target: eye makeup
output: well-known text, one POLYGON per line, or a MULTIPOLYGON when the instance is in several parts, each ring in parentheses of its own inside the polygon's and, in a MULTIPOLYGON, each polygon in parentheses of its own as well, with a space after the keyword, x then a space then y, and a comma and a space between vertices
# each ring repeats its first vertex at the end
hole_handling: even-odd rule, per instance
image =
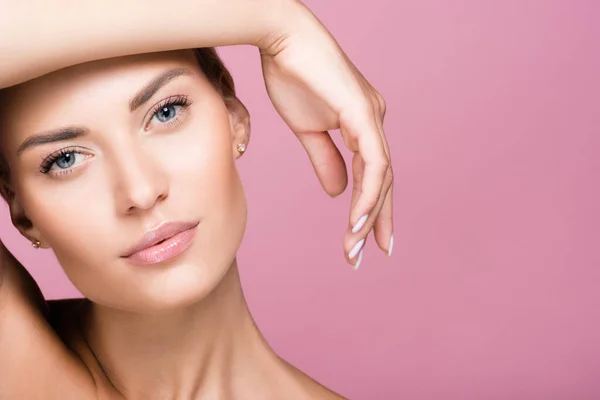
MULTIPOLYGON (((163 128, 171 128, 181 122, 182 118, 188 110, 192 103, 188 96, 179 94, 163 99, 149 110, 146 116, 151 115, 143 126, 145 131, 152 129, 154 123, 163 128)), ((39 171, 43 174, 59 177, 69 174, 79 167, 83 161, 93 156, 90 151, 74 146, 70 146, 58 150, 50 154, 44 158, 39 167, 39 171)))
POLYGON ((82 158, 86 159, 92 156, 87 150, 87 152, 77 147, 66 147, 56 151, 45 157, 40 165, 39 170, 42 173, 57 176, 65 175, 72 172, 77 168, 79 164, 75 163, 82 158))
POLYGON ((180 122, 185 113, 192 104, 192 102, 188 96, 179 94, 180 95, 175 95, 162 100, 151 109, 147 115, 150 114, 150 118, 145 125, 144 130, 149 130, 152 122, 156 119, 160 125, 170 128, 180 122), (168 112, 169 113, 165 116, 164 112, 168 112), (167 118, 173 114, 172 118, 167 118), (160 120, 166 118, 169 120, 160 120), (174 113, 169 112, 174 110, 174 113))

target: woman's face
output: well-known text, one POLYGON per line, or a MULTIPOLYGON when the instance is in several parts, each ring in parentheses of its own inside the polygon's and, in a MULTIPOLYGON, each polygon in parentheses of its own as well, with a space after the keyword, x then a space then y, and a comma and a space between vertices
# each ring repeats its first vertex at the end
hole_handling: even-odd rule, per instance
POLYGON ((249 125, 245 108, 238 103, 226 103, 202 73, 191 50, 131 56, 82 64, 55 72, 4 91, 0 123, 2 153, 10 169, 10 185, 15 197, 10 203, 12 217, 18 229, 31 240, 39 240, 43 247, 52 248, 72 283, 91 301, 119 309, 151 312, 186 305, 199 300, 213 289, 231 266, 245 229, 246 201, 235 163, 238 143, 247 142, 249 125), (189 247, 179 255, 165 262, 143 265, 125 257, 144 235, 165 222, 197 223, 189 247))

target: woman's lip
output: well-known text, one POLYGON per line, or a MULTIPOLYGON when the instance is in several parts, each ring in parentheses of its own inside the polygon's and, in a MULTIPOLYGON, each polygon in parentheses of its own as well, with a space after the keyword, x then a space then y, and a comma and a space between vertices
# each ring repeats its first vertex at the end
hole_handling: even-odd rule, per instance
POLYGON ((122 257, 128 257, 135 253, 151 247, 162 241, 166 240, 179 233, 196 226, 199 222, 173 222, 169 221, 161 224, 156 228, 148 231, 141 237, 139 241, 126 252, 122 257))
POLYGON ((191 244, 196 232, 197 224, 190 228, 176 234, 167 239, 162 242, 135 252, 126 257, 127 260, 135 264, 146 265, 156 264, 168 261, 176 257, 185 251, 191 244))

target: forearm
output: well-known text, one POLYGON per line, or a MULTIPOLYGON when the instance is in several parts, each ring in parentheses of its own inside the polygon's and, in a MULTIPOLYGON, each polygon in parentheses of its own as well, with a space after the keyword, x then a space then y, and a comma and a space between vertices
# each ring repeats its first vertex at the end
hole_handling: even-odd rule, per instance
POLYGON ((133 54, 180 49, 240 44, 259 45, 264 38, 273 36, 278 29, 284 29, 300 5, 294 0, 174 0, 169 2, 153 0, 88 0, 82 1, 60 0, 32 0, 20 2, 12 0, 1 0, 0 6, 0 88, 17 84, 55 70, 84 62, 133 54))

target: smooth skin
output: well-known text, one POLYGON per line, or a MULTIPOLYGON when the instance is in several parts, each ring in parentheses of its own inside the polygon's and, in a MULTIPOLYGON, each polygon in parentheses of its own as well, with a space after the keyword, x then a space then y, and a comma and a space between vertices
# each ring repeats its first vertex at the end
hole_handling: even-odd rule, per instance
POLYGON ((57 398, 100 399, 223 399, 340 398, 282 360, 270 348, 253 321, 243 295, 236 258, 246 225, 246 199, 236 166, 238 143, 248 144, 250 136, 250 114, 237 98, 223 98, 205 77, 190 49, 113 58, 68 67, 10 88, 3 92, 0 148, 11 170, 9 205, 13 223, 24 236, 52 250, 70 280, 86 299, 51 302, 45 323, 26 302, 33 294, 19 289, 25 286, 37 288, 29 277, 9 272, 3 285, 0 377, 2 397, 12 399, 46 399, 59 391, 57 398), (123 257, 144 233, 167 220, 198 223, 192 245, 176 259, 154 265, 138 265, 123 257), (66 127, 86 132, 80 136, 40 143, 23 149, 23 143, 66 127), (152 82, 167 73, 171 77, 137 109, 131 110, 132 99, 152 82), (68 155, 48 165, 44 161, 64 148, 68 155), (167 105, 174 98, 182 104, 167 105))
MULTIPOLYGON (((83 78, 75 92, 85 93, 94 81, 83 63, 123 57, 110 71, 119 76, 120 68, 141 59, 152 65, 145 53, 210 46, 248 44, 259 47, 266 86, 274 106, 304 146, 326 192, 334 196, 344 191, 348 179, 342 157, 326 131, 339 128, 347 146, 353 153, 353 193, 348 227, 344 239, 344 252, 348 261, 355 266, 361 254, 350 259, 349 253, 372 229, 379 248, 388 253, 392 235, 392 174, 389 151, 383 131, 384 100, 351 63, 329 33, 302 3, 286 0, 178 1, 167 3, 172 12, 165 12, 165 2, 135 1, 44 2, 40 0, 23 3, 3 2, 0 18, 0 87, 18 86, 13 95, 32 102, 36 96, 27 98, 27 87, 38 95, 65 71, 83 78), (364 215, 369 216, 359 230, 351 231, 364 215), (140 59, 124 57, 137 54, 140 59), (34 20, 30 15, 44 15, 34 20)), ((274 355, 256 331, 244 306, 229 308, 239 286, 235 261, 227 265, 226 250, 221 261, 204 261, 219 266, 206 287, 158 299, 150 280, 145 290, 117 305, 115 298, 83 282, 87 279, 81 274, 79 282, 91 293, 88 297, 105 306, 94 308, 91 301, 45 302, 35 282, 7 250, 2 248, 0 291, 0 398, 88 399, 105 398, 194 398, 253 398, 309 398, 338 398, 274 355), (176 334, 200 334, 217 309, 231 311, 252 345, 240 349, 253 349, 252 357, 242 352, 235 360, 253 360, 256 374, 240 374, 245 380, 225 381, 219 367, 249 369, 240 364, 202 363, 209 355, 226 360, 222 353, 211 354, 219 344, 228 349, 232 343, 207 342, 190 344, 176 334), (165 354, 155 347, 158 336, 167 344, 183 343, 173 360, 131 359, 125 354, 165 354), (102 357, 89 351, 105 348, 107 354, 119 354, 114 367, 117 373, 93 363, 102 357), (156 304, 189 307, 168 317, 143 314, 156 309, 156 304), (123 325, 135 332, 154 332, 145 343, 143 335, 123 335, 123 325), (105 345, 87 343, 96 331, 105 345), (127 303, 136 307, 118 316, 127 303), (109 378, 123 375, 121 386, 109 378), (127 371, 144 371, 137 376, 128 375, 127 371), (134 343, 125 341, 128 336, 139 339, 134 343), (260 376, 278 377, 262 382, 260 376), (95 324, 106 322, 105 331, 95 324), (165 369, 173 374, 160 375, 165 369)), ((68 237, 68 231, 53 232, 52 212, 32 216, 41 205, 27 206, 37 198, 32 189, 27 193, 27 178, 22 178, 21 197, 10 210, 24 236, 51 241, 45 245, 53 248, 70 278, 79 275, 69 247, 55 239, 68 237), (18 223, 23 215, 37 221, 31 226, 18 223)), ((162 188, 140 190, 146 197, 127 196, 113 203, 116 210, 139 210, 135 215, 151 215, 161 201, 142 202, 171 189, 169 174, 165 172, 162 188)), ((243 108, 223 104, 231 135, 230 154, 236 154, 234 138, 244 137, 243 108)), ((133 177, 128 174, 104 174, 106 183, 110 176, 130 177, 122 187, 136 188, 148 181, 141 172, 133 177)), ((144 171, 139 165, 148 161, 142 156, 122 171, 144 171)), ((109 140, 97 152, 112 154, 109 140)), ((113 158, 110 165, 124 165, 130 161, 113 158)), ((39 105, 39 110, 53 111, 54 104, 39 105)), ((62 83, 52 93, 68 91, 62 83)), ((220 321, 229 330, 232 323, 220 321)), ((154 199, 170 198, 158 195, 154 199)))

